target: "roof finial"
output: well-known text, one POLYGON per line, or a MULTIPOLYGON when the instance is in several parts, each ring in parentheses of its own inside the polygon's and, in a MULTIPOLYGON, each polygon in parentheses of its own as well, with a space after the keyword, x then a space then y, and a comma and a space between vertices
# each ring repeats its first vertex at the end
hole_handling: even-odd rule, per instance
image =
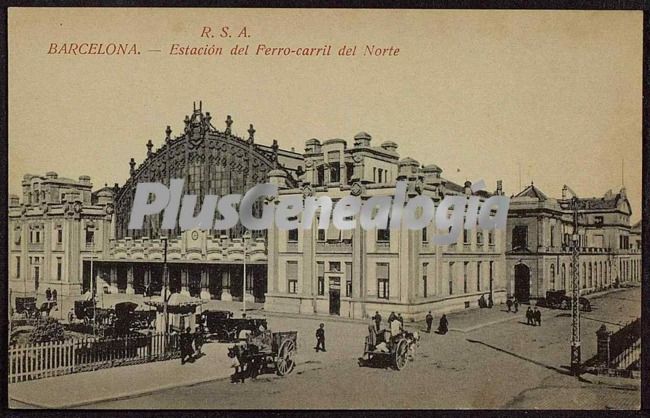
POLYGON ((146 144, 147 150, 147 157, 150 157, 152 153, 153 142, 150 138, 146 144))
POLYGON ((248 130, 249 136, 248 140, 251 144, 254 140, 254 135, 256 131, 254 128, 253 124, 250 124, 250 126, 248 130))
POLYGON ((226 126, 225 134, 229 135, 231 134, 231 126, 233 123, 234 122, 230 115, 227 115, 226 122, 225 120, 226 126))
POLYGON ((129 163, 130 167, 130 175, 134 175, 135 173, 135 167, 136 163, 134 159, 135 158, 131 158, 129 163))

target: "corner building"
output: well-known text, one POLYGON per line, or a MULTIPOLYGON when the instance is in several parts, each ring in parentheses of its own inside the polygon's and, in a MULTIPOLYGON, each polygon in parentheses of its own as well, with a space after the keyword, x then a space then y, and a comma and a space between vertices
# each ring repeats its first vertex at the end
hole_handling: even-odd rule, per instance
MULTIPOLYGON (((569 294, 572 289, 572 236, 574 229, 570 195, 565 187, 560 198, 550 198, 532 183, 511 199, 507 225, 508 243, 507 252, 508 292, 521 301, 545 297, 548 290, 564 290, 569 294)), ((580 292, 586 294, 606 289, 624 282, 641 282, 641 224, 630 227, 631 208, 624 187, 617 194, 609 190, 601 197, 579 198, 580 208, 578 212, 578 230, 579 262, 578 269, 580 292)))
MULTIPOLYGON (((370 317, 378 310, 384 317, 391 312, 402 313, 405 319, 422 319, 430 309, 437 314, 478 306, 479 297, 492 295, 494 303, 501 303, 506 298, 505 255, 505 231, 462 230, 457 243, 443 246, 430 244, 430 237, 438 232, 433 221, 426 229, 412 231, 402 228, 395 230, 363 230, 358 223, 355 230, 340 231, 331 224, 328 230, 318 230, 316 219, 312 228, 286 231, 273 228, 268 232, 268 288, 264 310, 305 314, 328 314, 360 319, 370 317)), ((304 172, 299 178, 299 187, 292 186, 282 171, 269 172, 270 181, 280 187, 278 200, 288 196, 328 196, 335 202, 347 195, 360 196, 364 201, 373 196, 395 196, 396 181, 406 181, 408 198, 421 194, 432 198, 436 205, 447 195, 473 195, 470 182, 462 186, 441 177, 442 170, 436 165, 421 166, 419 162, 410 158, 400 159, 395 142, 387 141, 378 146, 371 146, 372 137, 364 132, 355 135, 351 148, 344 139, 330 139, 322 143, 316 139, 305 141, 304 172)), ((480 191, 474 194, 484 201, 491 193, 480 191)), ((495 194, 503 194, 499 181, 495 194)))
POLYGON ((90 287, 91 271, 91 259, 98 260, 97 254, 108 250, 112 233, 112 224, 114 216, 113 188, 105 187, 93 193, 90 176, 81 176, 76 180, 58 176, 57 172, 48 172, 44 176, 27 174, 22 179, 22 200, 16 195, 9 195, 8 222, 9 235, 8 250, 8 260, 9 288, 13 296, 44 295, 48 287, 62 296, 78 295, 90 287))

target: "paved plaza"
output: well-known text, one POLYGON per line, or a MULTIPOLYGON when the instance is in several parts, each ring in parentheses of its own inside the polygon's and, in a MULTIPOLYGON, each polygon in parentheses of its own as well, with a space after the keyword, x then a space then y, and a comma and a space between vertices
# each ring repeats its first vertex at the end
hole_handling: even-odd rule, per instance
MULTIPOLYGON (((284 377, 267 374, 234 386, 227 377, 231 373, 225 353, 226 344, 211 343, 205 346, 206 355, 192 364, 181 366, 178 360, 123 367, 40 380, 10 386, 11 405, 21 407, 138 408, 489 408, 548 408, 635 409, 640 407, 640 393, 632 383, 600 384, 568 375, 570 327, 571 319, 568 311, 542 309, 542 327, 526 326, 524 315, 525 306, 516 314, 506 312, 503 304, 490 309, 471 310, 449 316, 450 332, 446 335, 424 333, 415 359, 401 371, 359 366, 357 360, 362 354, 367 324, 350 320, 268 316, 269 325, 273 331, 297 330, 299 335, 297 364, 294 374, 284 377), (327 353, 316 353, 314 332, 320 322, 325 322, 327 353), (75 388, 80 386, 88 388, 81 391, 75 388)), ((611 330, 640 316, 641 288, 632 288, 608 293, 592 299, 593 312, 584 313, 582 322, 583 360, 593 356, 597 350, 595 332, 604 322, 611 330)), ((407 328, 423 330, 423 324, 407 324, 407 328)))

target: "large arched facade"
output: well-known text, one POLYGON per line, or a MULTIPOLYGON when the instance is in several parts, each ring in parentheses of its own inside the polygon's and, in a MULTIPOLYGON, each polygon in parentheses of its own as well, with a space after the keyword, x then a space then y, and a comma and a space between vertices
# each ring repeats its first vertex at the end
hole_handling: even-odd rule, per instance
MULTIPOLYGON (((278 146, 276 140, 271 147, 255 144, 253 124, 248 130, 249 137, 245 139, 233 135, 231 130, 232 120, 228 115, 225 131, 219 131, 212 126, 210 112, 204 114, 200 107, 194 109, 192 116, 186 116, 183 135, 172 137, 172 131, 168 125, 164 144, 154 152, 152 141, 147 142, 147 157, 137 168, 134 158, 130 162, 130 179, 118 190, 115 201, 116 215, 116 237, 119 239, 127 237, 135 238, 146 237, 155 238, 162 234, 177 238, 181 231, 177 224, 176 229, 161 231, 162 213, 156 216, 146 216, 142 230, 128 230, 128 223, 137 184, 141 182, 158 182, 168 186, 172 178, 184 178, 184 194, 198 195, 197 211, 205 195, 243 194, 254 185, 266 182, 270 171, 274 169, 280 169, 287 172, 287 179, 290 184, 295 182, 296 166, 284 166, 278 160, 278 146)), ((241 236, 241 225, 229 231, 215 231, 216 236, 225 233, 231 238, 241 236)))
MULTIPOLYGON (((151 140, 146 143, 146 159, 138 166, 132 157, 130 164, 130 177, 122 187, 116 187, 114 220, 115 237, 104 257, 98 261, 96 268, 112 293, 160 294, 164 283, 162 266, 165 255, 168 262, 170 290, 206 299, 239 300, 246 298, 260 302, 264 300, 267 287, 267 242, 266 231, 252 231, 251 239, 243 239, 243 229, 240 224, 229 230, 194 230, 182 231, 176 221, 176 229, 161 229, 163 214, 145 216, 142 230, 128 230, 129 220, 137 185, 142 182, 157 182, 169 187, 171 179, 184 179, 183 195, 197 195, 197 202, 194 213, 198 215, 206 195, 244 194, 255 185, 268 182, 271 170, 285 179, 287 185, 296 187, 302 170, 303 159, 301 154, 280 149, 275 139, 270 146, 256 143, 254 125, 249 125, 247 139, 232 134, 233 119, 229 116, 225 119, 225 129, 221 131, 214 127, 209 113, 203 113, 200 105, 185 117, 183 133, 172 137, 172 128, 167 127, 163 144, 156 150, 151 140)), ((254 215, 261 215, 263 201, 255 202, 254 215)))

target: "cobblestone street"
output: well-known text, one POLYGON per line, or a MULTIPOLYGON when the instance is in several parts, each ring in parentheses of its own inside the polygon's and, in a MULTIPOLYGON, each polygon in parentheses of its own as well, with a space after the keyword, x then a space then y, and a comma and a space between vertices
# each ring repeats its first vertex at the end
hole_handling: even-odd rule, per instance
MULTIPOLYGON (((322 320, 317 318, 298 319, 294 318, 269 317, 272 330, 299 330, 299 351, 297 368, 292 375, 282 378, 269 374, 241 385, 234 385, 225 380, 172 389, 132 398, 103 402, 86 406, 94 408, 402 408, 543 408, 633 409, 640 407, 640 391, 590 383, 568 375, 570 317, 567 311, 543 310, 542 327, 526 326, 522 309, 516 318, 501 306, 495 306, 490 315, 500 316, 502 321, 467 331, 451 331, 448 335, 424 334, 416 358, 401 371, 357 366, 357 358, 362 354, 363 341, 367 328, 365 324, 345 321, 325 321, 327 353, 317 353, 313 350, 315 329, 322 320)), ((582 354, 584 360, 594 355, 596 348, 595 331, 604 323, 612 330, 640 315, 640 287, 611 293, 592 299, 593 311, 584 314, 582 324, 582 354)), ((462 313, 463 317, 484 314, 476 311, 462 313)), ((450 318, 450 328, 454 329, 453 314, 450 318)))

